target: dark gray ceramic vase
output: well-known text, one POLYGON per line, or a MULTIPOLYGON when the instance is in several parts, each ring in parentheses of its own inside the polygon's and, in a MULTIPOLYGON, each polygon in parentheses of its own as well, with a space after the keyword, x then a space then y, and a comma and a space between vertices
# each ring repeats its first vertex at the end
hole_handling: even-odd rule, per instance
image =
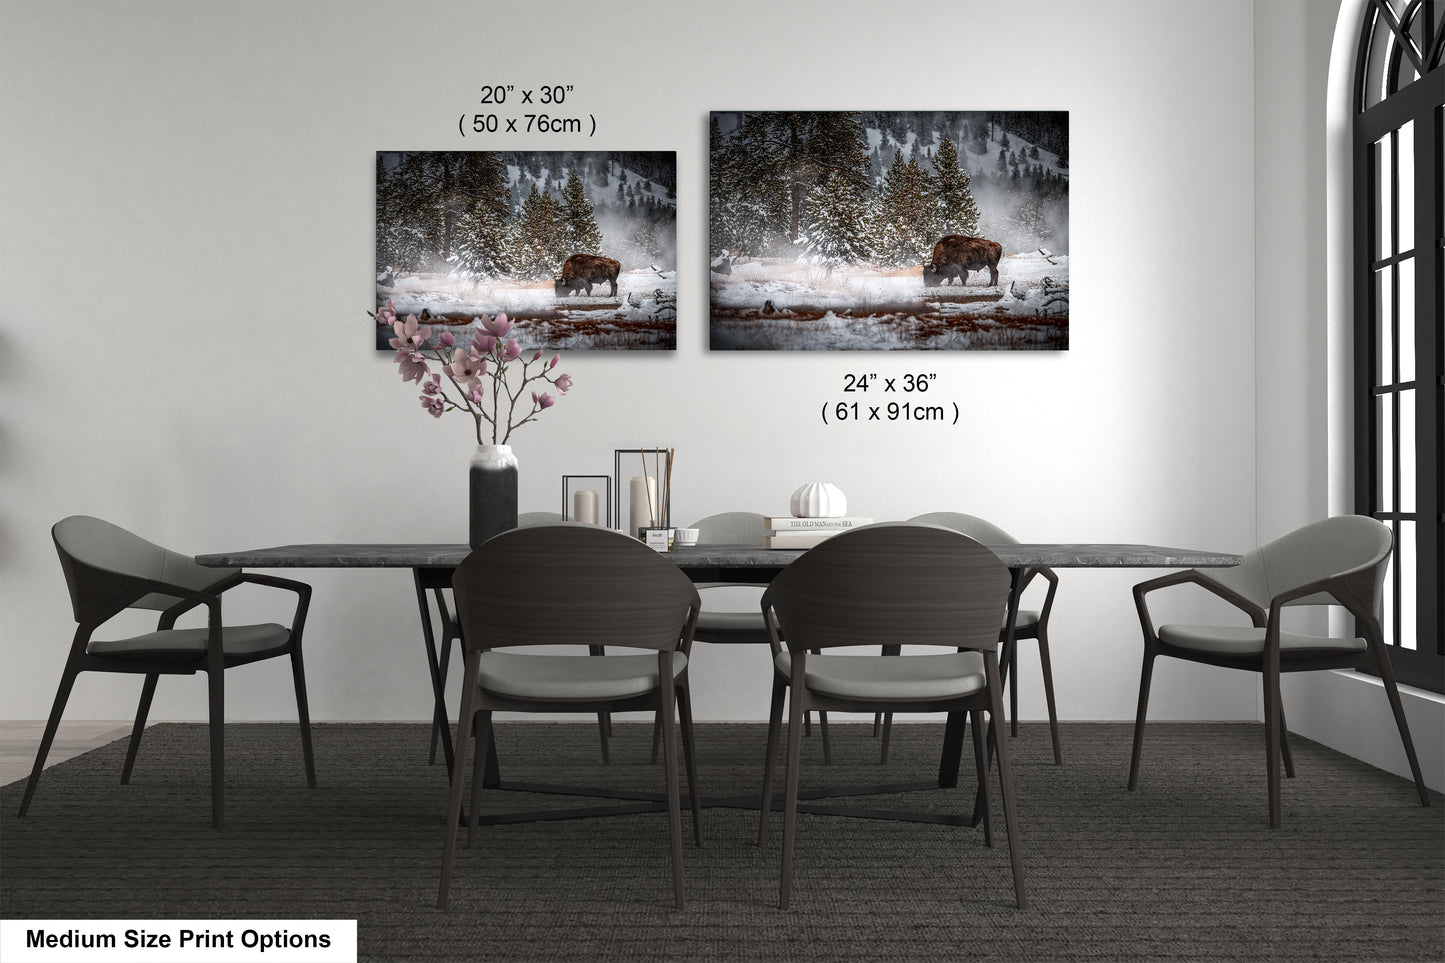
POLYGON ((475 549, 490 537, 517 526, 518 462, 509 445, 479 445, 470 463, 469 496, 469 546, 475 549))

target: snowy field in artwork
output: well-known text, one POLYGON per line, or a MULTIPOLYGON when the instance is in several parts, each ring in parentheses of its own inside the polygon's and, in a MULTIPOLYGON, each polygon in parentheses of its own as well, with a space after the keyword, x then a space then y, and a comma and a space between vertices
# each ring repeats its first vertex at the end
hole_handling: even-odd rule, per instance
POLYGON ((733 263, 731 275, 711 275, 711 345, 713 349, 794 350, 926 350, 1067 349, 1069 256, 1034 253, 1009 254, 1000 261, 998 283, 990 286, 988 270, 970 272, 968 283, 925 287, 920 267, 894 268, 854 265, 827 270, 781 259, 741 259, 733 263))
MULTIPOLYGON (((610 283, 593 284, 592 293, 557 297, 551 278, 535 281, 467 278, 452 274, 401 274, 389 286, 377 285, 377 305, 392 301, 399 315, 416 314, 433 327, 433 336, 449 329, 462 345, 469 344, 478 319, 504 311, 516 324, 512 334, 525 349, 570 350, 668 350, 676 348, 676 272, 645 268, 624 271, 619 275, 617 296, 610 296, 610 283)), ((386 348, 392 332, 378 328, 377 348, 386 348)))

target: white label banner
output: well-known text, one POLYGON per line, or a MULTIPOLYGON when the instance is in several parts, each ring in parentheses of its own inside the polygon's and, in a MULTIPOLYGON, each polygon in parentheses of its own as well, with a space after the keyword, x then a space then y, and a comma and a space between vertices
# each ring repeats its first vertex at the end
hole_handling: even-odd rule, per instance
POLYGON ((357 956, 357 924, 355 920, 0 920, 0 958, 9 963, 116 963, 123 961, 159 963, 170 960, 187 963, 355 963, 357 956))

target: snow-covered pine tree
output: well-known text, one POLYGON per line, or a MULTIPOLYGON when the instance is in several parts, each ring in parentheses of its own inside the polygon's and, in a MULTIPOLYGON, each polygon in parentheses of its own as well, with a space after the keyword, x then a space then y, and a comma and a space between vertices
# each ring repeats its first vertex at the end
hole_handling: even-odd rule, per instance
POLYGON ((939 212, 931 179, 911 157, 905 164, 897 155, 889 171, 871 218, 874 255, 883 263, 897 265, 921 264, 931 252, 939 236, 939 212))
POLYGON ((951 234, 976 235, 978 231, 979 212, 971 190, 971 176, 960 167, 956 147, 945 134, 934 158, 935 170, 933 184, 938 202, 938 230, 940 235, 951 234))
POLYGON ((804 207, 805 213, 797 243, 803 252, 803 260, 825 267, 830 272, 836 267, 867 259, 871 253, 868 219, 868 208, 864 190, 839 173, 829 173, 808 192, 804 207))
POLYGON ((515 233, 513 241, 514 261, 518 275, 525 278, 553 277, 569 254, 564 252, 560 206, 546 191, 538 191, 534 183, 527 197, 523 202, 521 214, 515 225, 515 233))
POLYGON ((398 152, 388 155, 386 164, 387 176, 385 184, 379 182, 377 219, 378 259, 402 269, 417 271, 439 267, 444 237, 444 225, 433 159, 428 152, 398 152))
POLYGON ((601 252, 602 237, 596 220, 593 206, 587 198, 583 183, 574 171, 569 177, 562 193, 561 216, 564 226, 563 243, 570 253, 580 253, 597 254, 601 252))

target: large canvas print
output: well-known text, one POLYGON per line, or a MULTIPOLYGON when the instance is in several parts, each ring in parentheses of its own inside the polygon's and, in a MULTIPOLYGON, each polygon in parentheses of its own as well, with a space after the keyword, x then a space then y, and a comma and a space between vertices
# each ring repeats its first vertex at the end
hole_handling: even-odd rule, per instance
POLYGON ((1067 349, 1069 340, 1069 122, 1065 111, 723 111, 710 116, 710 347, 723 350, 1067 349))
MULTIPOLYGON (((511 333, 527 350, 670 350, 676 348, 676 155, 672 152, 574 151, 378 151, 376 159, 376 300, 379 309, 391 301, 399 315, 415 314, 430 326, 434 337, 448 331, 465 347, 482 318, 504 312, 515 325, 511 333)), ((378 323, 375 335, 377 350, 390 350, 391 329, 378 323)))

